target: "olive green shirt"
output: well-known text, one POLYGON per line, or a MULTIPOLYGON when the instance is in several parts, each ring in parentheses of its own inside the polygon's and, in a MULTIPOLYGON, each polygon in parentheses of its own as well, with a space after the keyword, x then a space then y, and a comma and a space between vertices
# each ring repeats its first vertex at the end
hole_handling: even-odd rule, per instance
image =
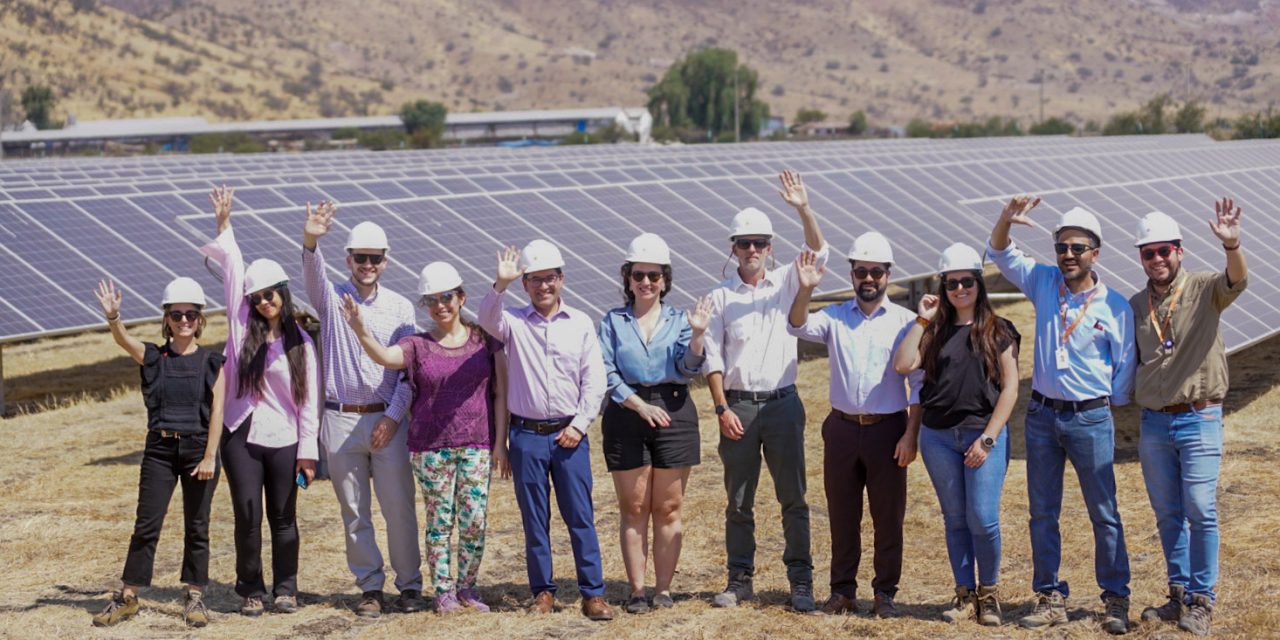
POLYGON ((1222 401, 1228 389, 1228 369, 1225 351, 1219 327, 1221 312, 1237 298, 1247 285, 1248 277, 1230 284, 1225 272, 1190 272, 1183 270, 1163 295, 1155 293, 1150 284, 1130 298, 1135 320, 1138 364, 1135 383, 1135 400, 1142 408, 1157 409, 1170 405, 1202 401, 1222 401), (1174 341, 1174 347, 1165 349, 1150 315, 1150 300, 1155 302, 1157 319, 1163 332, 1173 293, 1181 286, 1182 292, 1164 337, 1174 341))

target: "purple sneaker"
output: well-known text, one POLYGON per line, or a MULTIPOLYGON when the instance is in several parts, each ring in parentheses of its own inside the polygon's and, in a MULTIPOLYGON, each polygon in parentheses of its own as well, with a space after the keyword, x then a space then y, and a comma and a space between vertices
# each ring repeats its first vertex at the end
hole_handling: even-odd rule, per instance
POLYGON ((457 597, 453 591, 449 591, 436 596, 435 609, 436 613, 443 615, 452 614, 462 611, 463 607, 459 602, 457 597))
POLYGON ((458 593, 458 600, 464 605, 474 609, 479 612, 486 613, 491 609, 482 600, 478 592, 475 588, 462 589, 458 593))

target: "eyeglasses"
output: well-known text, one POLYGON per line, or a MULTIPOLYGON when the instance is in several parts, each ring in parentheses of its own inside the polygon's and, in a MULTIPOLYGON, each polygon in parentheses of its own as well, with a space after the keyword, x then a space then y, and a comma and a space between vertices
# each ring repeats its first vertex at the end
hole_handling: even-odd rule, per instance
POLYGON ((551 285, 557 282, 562 276, 562 274, 554 274, 540 277, 524 276, 524 280, 536 288, 545 285, 551 285))
POLYGON ((195 322, 200 316, 200 312, 195 310, 182 311, 172 310, 167 315, 170 320, 176 323, 181 321, 185 318, 189 322, 195 322))
POLYGON ((1157 255, 1162 258, 1166 258, 1175 251, 1175 247, 1167 245, 1152 249, 1148 248, 1141 251, 1142 260, 1149 261, 1154 259, 1157 255))
POLYGON ((888 273, 888 271, 879 267, 868 270, 862 267, 857 267, 852 269, 852 273, 855 279, 859 280, 866 279, 869 275, 873 280, 878 280, 888 273))
POLYGON ((374 254, 352 253, 351 256, 356 264, 364 264, 367 262, 375 266, 380 265, 386 256, 379 254, 374 254))
POLYGON ((442 303, 446 305, 451 304, 454 299, 458 295, 456 291, 448 291, 434 295, 426 295, 422 296, 421 301, 422 305, 426 307, 432 307, 442 303))
POLYGON ((664 274, 660 271, 635 271, 633 270, 630 275, 632 281, 636 283, 642 283, 646 278, 652 283, 656 283, 662 280, 664 274))
POLYGON ((771 239, 736 239, 735 244, 736 248, 740 250, 747 250, 754 246, 758 250, 763 250, 771 245, 771 239))
MULTIPOLYGON (((254 293, 249 296, 249 300, 252 306, 256 306, 260 304, 264 301, 269 302, 273 301, 278 293, 278 290, 274 289, 267 289, 259 293, 254 293)), ((284 289, 282 285, 276 288, 284 289)))
POLYGON ((1080 243, 1064 243, 1060 242, 1054 244, 1054 250, 1059 255, 1066 254, 1068 250, 1077 257, 1082 255, 1086 252, 1095 249, 1091 245, 1080 243))
POLYGON ((977 283, 977 279, 973 277, 968 276, 957 279, 945 279, 942 284, 947 291, 953 291, 961 287, 968 289, 974 287, 977 283))

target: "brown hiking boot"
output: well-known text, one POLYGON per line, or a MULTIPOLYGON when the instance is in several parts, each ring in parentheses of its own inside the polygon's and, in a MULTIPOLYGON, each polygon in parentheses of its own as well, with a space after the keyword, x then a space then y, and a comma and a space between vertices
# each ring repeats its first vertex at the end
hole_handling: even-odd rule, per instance
POLYGON ((832 593, 828 599, 818 611, 818 613, 826 615, 841 615, 857 613, 857 605, 855 600, 838 593, 832 593))
POLYGON ((136 595, 125 596, 122 592, 112 592, 110 601, 104 609, 92 618, 93 626, 104 627, 111 626, 127 620, 135 616, 141 607, 136 595))
POLYGON ((602 596, 595 596, 582 599, 581 610, 584 616, 593 621, 608 621, 613 619, 613 614, 611 609, 602 596))
POLYGON ((188 589, 186 593, 184 605, 184 620, 188 626, 195 628, 204 628, 209 622, 209 617, 208 612, 203 600, 203 592, 195 589, 188 589))
POLYGON ((1214 604, 1206 594, 1192 594, 1190 603, 1178 624, 1179 629, 1201 636, 1210 635, 1211 621, 1214 604))
POLYGON ((1177 584, 1169 584, 1168 602, 1157 607, 1146 607, 1141 614, 1140 619, 1147 622, 1156 621, 1176 622, 1181 620, 1186 611, 1185 596, 1185 586, 1177 584))
POLYGON ((1065 598, 1061 593, 1055 590, 1048 590, 1037 594, 1037 601, 1034 608, 1030 614, 1019 619, 1018 623, 1022 628, 1036 629, 1065 624, 1068 620, 1065 605, 1065 598))
POLYGON ((752 575, 744 570, 729 573, 728 583, 724 591, 713 596, 712 606, 718 608, 727 608, 736 607, 739 603, 751 600, 754 596, 752 575))
POLYGON ((956 623, 968 616, 971 607, 976 607, 975 594, 971 589, 965 586, 955 586, 955 595, 951 602, 951 607, 941 613, 941 617, 943 621, 950 623, 956 623))
POLYGON ((998 585, 980 585, 974 596, 975 600, 975 611, 979 624, 985 626, 1000 626, 1002 622, 1002 613, 998 597, 998 585))
POLYGON ((250 597, 245 597, 239 610, 239 614, 249 617, 258 617, 262 615, 264 611, 264 605, 261 596, 252 596, 250 597))
POLYGON ((544 591, 536 595, 532 604, 526 611, 530 614, 549 614, 556 610, 554 595, 551 591, 544 591))
POLYGON ((882 592, 876 592, 874 596, 873 612, 876 617, 884 619, 898 617, 898 613, 892 596, 882 592))
POLYGON ((1122 635, 1129 632, 1129 622, 1128 615, 1130 602, 1128 597, 1114 596, 1105 599, 1105 615, 1102 626, 1105 631, 1113 635, 1122 635))
POLYGON ((381 616, 383 609, 383 592, 380 590, 372 590, 363 592, 361 601, 357 606, 355 611, 357 616, 367 618, 377 618, 381 616))

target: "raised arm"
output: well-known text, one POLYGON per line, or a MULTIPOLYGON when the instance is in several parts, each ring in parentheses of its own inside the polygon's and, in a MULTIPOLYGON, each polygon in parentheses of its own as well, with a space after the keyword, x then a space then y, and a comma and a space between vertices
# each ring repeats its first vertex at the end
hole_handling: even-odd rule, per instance
POLYGON ((790 170, 786 170, 779 176, 783 189, 778 193, 786 203, 795 209, 801 221, 804 233, 805 244, 814 251, 820 251, 825 245, 825 241, 815 215, 809 205, 807 190, 799 174, 790 170))
POLYGON ((358 339, 362 347, 372 360, 384 367, 397 370, 404 369, 406 365, 403 349, 394 342, 390 345, 383 345, 372 335, 363 323, 358 303, 348 294, 343 294, 341 309, 344 318, 358 339))
POLYGON ((1210 229, 1220 240, 1226 253, 1226 272, 1229 285, 1240 282, 1246 279, 1248 271, 1245 256, 1243 250, 1240 246, 1241 238, 1239 222, 1241 214, 1241 210, 1230 197, 1225 197, 1220 201, 1215 201, 1215 220, 1210 221, 1210 229))
POLYGON ((244 267, 242 255, 238 246, 231 223, 231 211, 234 189, 223 187, 214 189, 210 196, 213 206, 218 235, 216 239, 200 248, 201 252, 219 262, 221 266, 228 328, 228 336, 226 352, 228 362, 234 365, 243 341, 249 312, 244 295, 244 267))
POLYGON ((109 280, 100 280, 95 294, 99 301, 103 311, 114 340, 138 365, 143 364, 146 349, 144 343, 130 335, 120 318, 120 307, 122 292, 116 289, 113 282, 109 280))
POLYGON ((306 219, 303 232, 303 265, 304 285, 309 299, 313 306, 322 312, 329 309, 331 289, 325 275, 323 260, 317 251, 319 239, 328 233, 332 225, 332 219, 337 210, 331 201, 322 201, 314 210, 309 202, 306 206, 306 219))
POLYGON ((1029 216, 1029 212, 1042 201, 1039 197, 1027 196, 1014 196, 1003 209, 999 218, 991 233, 990 242, 992 248, 998 251, 1002 251, 1007 248, 1010 242, 1009 234, 1012 224, 1018 224, 1032 226, 1029 216))
MULTIPOLYGON (((909 328, 895 353, 894 360, 894 367, 896 372, 901 375, 906 375, 922 367, 922 339, 925 332, 925 325, 919 322, 915 322, 909 328)), ((918 316, 927 323, 931 322, 936 318, 940 302, 939 296, 932 294, 926 294, 921 299, 918 306, 918 316)))
POLYGON ((796 259, 795 266, 799 287, 791 305, 788 316, 788 322, 791 328, 800 328, 805 326, 809 316, 808 308, 811 300, 813 290, 819 285, 826 267, 818 264, 817 256, 813 251, 805 250, 796 259))
POLYGON ((706 344, 706 333, 710 325, 711 316, 713 312, 713 306, 710 296, 703 296, 697 300, 695 307, 692 312, 687 313, 686 321, 689 329, 689 336, 688 349, 684 358, 684 371, 691 377, 696 376, 701 369, 706 360, 705 350, 706 344))
POLYGON ((519 266, 520 251, 512 245, 497 253, 497 269, 493 289, 482 299, 478 314, 478 322, 485 331, 505 343, 510 341, 509 328, 502 307, 502 295, 510 284, 521 277, 523 271, 519 266))

